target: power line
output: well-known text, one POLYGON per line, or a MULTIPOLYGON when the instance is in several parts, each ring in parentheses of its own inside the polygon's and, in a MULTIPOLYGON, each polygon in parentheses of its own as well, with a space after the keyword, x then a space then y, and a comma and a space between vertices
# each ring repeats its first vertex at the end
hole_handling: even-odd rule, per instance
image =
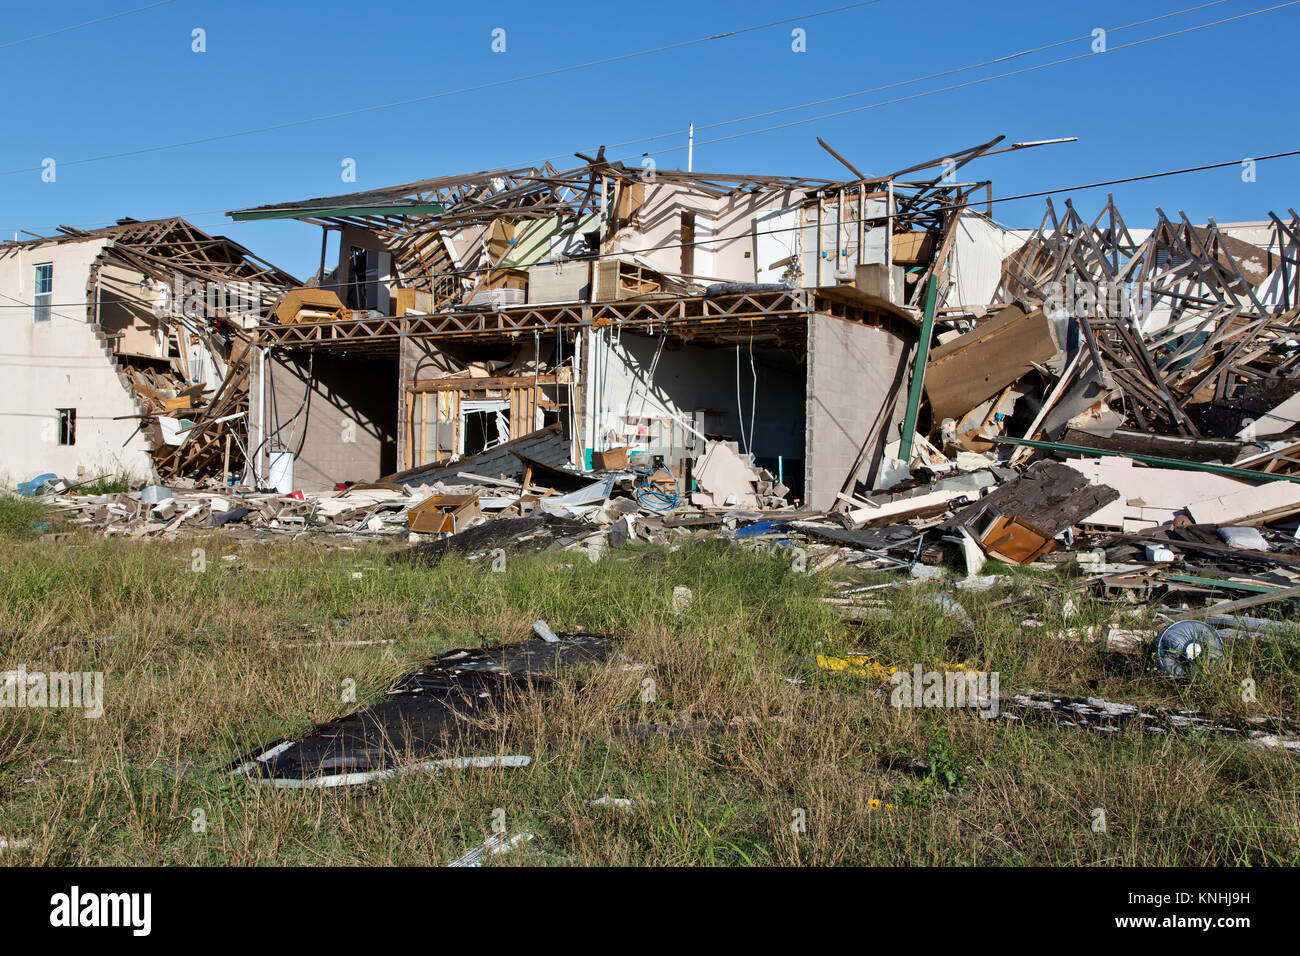
MULTIPOLYGON (((247 136, 374 112, 500 87, 666 52, 792 23, 804 21, 877 4, 883 0, 860 0, 842 6, 665 45, 538 72, 410 98, 238 131, 73 160, 63 161, 61 166, 74 166, 247 136)), ((40 166, 0 170, 0 175, 11 175, 42 170, 40 166)))
MULTIPOLYGON (((707 124, 694 124, 694 130, 710 129, 857 97, 969 71, 1016 59, 1092 38, 1091 32, 989 59, 981 62, 861 90, 841 94, 803 103, 707 124)), ((1204 3, 1115 27, 1105 29, 1110 34, 1230 2, 1230 0, 1211 0, 1204 3)), ((618 148, 686 134, 688 129, 679 129, 659 134, 607 145, 607 148, 618 148)))
POLYGON ((24 38, 0 43, 0 49, 3 49, 51 37, 101 23, 107 22, 162 6, 177 2, 177 0, 159 0, 159 2, 102 17, 24 38))
MULTIPOLYGON (((696 147, 784 129, 918 99, 985 83, 990 81, 1029 73, 1055 66, 1116 52, 1120 50, 1182 35, 1240 20, 1300 4, 1300 0, 1290 0, 1273 6, 1110 47, 1101 53, 1088 52, 1006 72, 862 106, 819 115, 703 141, 695 141, 696 147)), ((674 146, 656 152, 661 153, 682 151, 686 146, 674 146)), ((622 158, 631 159, 636 157, 628 156, 622 158)))
POLYGON ((1239 166, 1248 161, 1256 163, 1275 159, 1300 156, 1300 149, 1252 157, 1246 157, 1233 160, 1128 177, 1021 194, 959 204, 947 204, 938 208, 947 209, 961 209, 979 205, 1012 201, 1031 198, 1037 198, 1063 192, 1071 192, 1148 180, 1230 167, 1239 166))
MULTIPOLYGON (((939 77, 968 71, 1034 54, 1093 37, 1092 32, 996 57, 982 62, 896 82, 882 86, 838 95, 810 102, 702 125, 697 125, 695 129, 710 129, 823 104, 870 93, 912 84, 939 77)), ((1086 54, 1061 59, 1023 69, 981 78, 964 83, 918 93, 882 102, 764 128, 695 143, 701 145, 732 140, 847 114, 874 109, 961 88, 995 79, 1004 78, 1097 55, 1090 52, 1086 54)), ((1300 0, 1292 0, 1277 6, 1215 21, 1128 43, 1110 49, 1118 50, 1207 28, 1238 19, 1243 19, 1300 2, 1300 0)), ((1105 28, 1107 34, 1114 33, 1229 2, 1229 0, 1211 0, 1211 1, 1115 27, 1105 28)), ((606 148, 618 148, 683 134, 685 129, 655 135, 607 145, 606 148)), ((772 26, 776 24, 765 24, 715 36, 728 36, 772 26)), ((566 153, 545 157, 534 162, 534 166, 570 155, 566 153)), ((207 210, 201 212, 185 214, 185 217, 220 214, 225 210, 207 210)), ((819 16, 841 11, 848 8, 837 8, 811 16, 819 16)), ((660 153, 678 151, 685 147, 674 147, 656 151, 660 153)), ((803 17, 777 22, 781 24, 811 17, 803 17)), ((682 41, 681 45, 703 42, 703 40, 682 41)), ((1 175, 31 170, 0 171, 1 175)), ((111 221, 100 223, 82 223, 81 226, 102 225, 111 221)), ((644 55, 648 50, 641 53, 626 54, 625 57, 644 55)), ((638 158, 629 155, 621 158, 626 159, 638 158)), ((189 142, 198 143, 208 140, 195 140, 189 142)), ((581 67, 568 67, 561 70, 574 69, 581 67)), ((217 136, 208 139, 220 139, 225 137, 217 136)), ((141 151, 156 149, 152 147, 141 151)), ((515 80, 501 82, 517 82, 515 80)), ((162 149, 172 147, 156 147, 162 149)), ((225 223, 224 217, 220 222, 225 223)))
MULTIPOLYGON (((935 208, 942 210, 959 210, 973 207, 1097 188, 1238 166, 1245 160, 1238 159, 1161 171, 1108 180, 1060 187, 1021 194, 989 198, 971 202, 943 204, 935 208)), ((763 235, 773 235, 819 228, 815 223, 764 230, 750 230, 688 242, 671 243, 598 255, 564 261, 570 263, 580 263, 622 255, 641 255, 652 252, 712 245, 763 235)), ((406 274, 405 279, 472 276, 506 267, 497 265, 472 269, 450 270, 443 272, 406 274)), ((890 223, 901 216, 896 213, 845 219, 838 223, 840 229, 862 223, 890 223)), ((1247 158, 1257 163, 1278 159, 1300 156, 1299 149, 1247 158)), ((547 265, 564 264, 558 260, 545 260, 532 265, 547 265)), ((61 303, 64 307, 91 303, 91 299, 83 303, 61 303)), ((0 308, 33 307, 25 303, 20 306, 6 306, 0 303, 0 308)), ((77 321, 85 321, 69 316, 62 316, 77 321)), ((13 302, 21 301, 6 295, 13 302)))
MULTIPOLYGON (((8 305, 0 304, 0 308, 18 308, 35 309, 35 303, 25 303, 21 300, 0 292, 0 296, 18 305, 8 305)), ((81 324, 88 324, 85 316, 78 317, 51 310, 50 315, 81 324)), ((59 307, 66 307, 87 306, 91 305, 93 300, 86 300, 82 302, 59 303, 59 307)))

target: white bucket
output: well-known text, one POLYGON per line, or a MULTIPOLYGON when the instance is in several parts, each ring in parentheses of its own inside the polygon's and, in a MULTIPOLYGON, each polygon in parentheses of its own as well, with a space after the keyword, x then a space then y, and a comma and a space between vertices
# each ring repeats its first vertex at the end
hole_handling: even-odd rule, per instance
POLYGON ((268 484, 278 492, 286 495, 294 492, 294 453, 289 451, 270 451, 269 456, 268 484))

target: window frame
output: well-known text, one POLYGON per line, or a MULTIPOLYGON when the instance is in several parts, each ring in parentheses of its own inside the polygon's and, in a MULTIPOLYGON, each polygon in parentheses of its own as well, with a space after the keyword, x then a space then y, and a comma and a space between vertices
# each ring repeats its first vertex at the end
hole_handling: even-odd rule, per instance
POLYGON ((76 443, 76 426, 77 410, 74 406, 70 408, 56 408, 56 413, 58 425, 58 437, 57 444, 61 447, 74 447, 76 443))
POLYGON ((33 323, 50 322, 52 313, 53 289, 53 262, 33 263, 33 323), (41 291, 42 284, 48 286, 45 291, 41 291), (46 271, 42 277, 42 270, 46 271))

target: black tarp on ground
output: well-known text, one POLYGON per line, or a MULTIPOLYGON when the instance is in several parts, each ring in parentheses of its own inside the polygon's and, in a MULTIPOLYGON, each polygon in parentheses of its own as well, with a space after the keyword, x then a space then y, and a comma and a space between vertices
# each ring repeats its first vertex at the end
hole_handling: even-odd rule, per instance
POLYGON ((301 740, 286 745, 276 742, 239 761, 239 770, 257 779, 300 781, 387 770, 414 761, 458 755, 482 746, 490 754, 496 749, 488 733, 472 719, 510 708, 519 698, 547 694, 557 674, 568 666, 605 660, 611 650, 612 637, 580 633, 561 635, 559 643, 537 640, 486 649, 450 651, 423 669, 400 678, 383 701, 320 726, 301 740))
POLYGON ((544 550, 559 540, 580 538, 599 531, 594 525, 536 512, 520 518, 496 518, 436 541, 413 546, 393 556, 392 560, 420 564, 433 562, 447 554, 471 554, 499 548, 509 551, 544 550))

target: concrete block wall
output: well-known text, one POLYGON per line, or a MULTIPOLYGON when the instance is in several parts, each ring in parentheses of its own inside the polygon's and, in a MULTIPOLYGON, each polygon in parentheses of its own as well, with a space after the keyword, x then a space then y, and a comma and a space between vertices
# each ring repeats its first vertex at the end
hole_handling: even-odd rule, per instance
MULTIPOLYGON (((816 509, 829 510, 885 404, 901 363, 910 360, 913 344, 892 332, 827 315, 811 314, 807 328, 808 340, 805 473, 805 502, 816 509)), ((905 412, 907 380, 905 376, 895 407, 873 448, 878 448, 898 438, 905 412)), ((858 478, 864 480, 865 468, 858 478)))
POLYGON ((330 490, 340 481, 371 481, 396 471, 397 414, 393 399, 398 366, 397 360, 317 353, 313 363, 305 352, 271 351, 266 361, 266 436, 281 428, 276 438, 267 442, 263 452, 281 446, 295 453, 294 487, 310 491, 330 490), (296 419, 310 380, 311 399, 296 419))

